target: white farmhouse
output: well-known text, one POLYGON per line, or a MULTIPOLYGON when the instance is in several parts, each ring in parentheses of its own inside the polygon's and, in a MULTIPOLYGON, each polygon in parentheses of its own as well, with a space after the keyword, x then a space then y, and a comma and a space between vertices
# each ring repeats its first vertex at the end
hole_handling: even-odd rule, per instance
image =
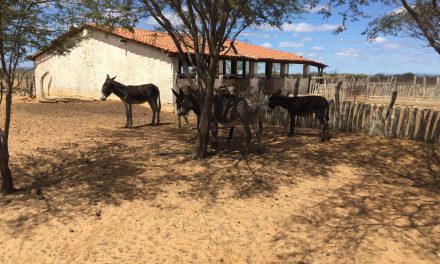
MULTIPOLYGON (((160 88, 162 103, 172 103, 173 98, 171 88, 176 88, 177 78, 181 77, 182 71, 177 54, 177 49, 167 33, 136 29, 132 32, 122 29, 116 29, 111 32, 89 25, 85 25, 74 32, 86 37, 71 52, 64 56, 52 55, 43 50, 29 57, 34 61, 36 88, 36 97, 41 99, 49 96, 90 99, 99 99, 102 85, 107 75, 117 76, 116 80, 127 85, 134 85, 148 83, 153 83, 160 88)), ((318 73, 322 74, 325 64, 307 59, 294 54, 270 49, 237 41, 227 54, 223 54, 218 71, 221 78, 229 79, 260 76, 262 75, 266 78, 283 78, 289 75, 288 65, 297 64, 303 65, 303 75, 307 77, 310 65, 318 68, 318 73), (263 69, 265 73, 257 75, 258 63, 264 63, 263 69)))

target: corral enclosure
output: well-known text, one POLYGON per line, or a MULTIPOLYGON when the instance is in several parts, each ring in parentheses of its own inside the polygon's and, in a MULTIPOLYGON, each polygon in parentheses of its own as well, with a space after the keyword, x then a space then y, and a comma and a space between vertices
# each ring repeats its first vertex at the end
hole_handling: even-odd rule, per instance
POLYGON ((287 139, 285 128, 265 126, 263 138, 263 154, 257 155, 253 147, 247 155, 242 155, 243 133, 239 128, 231 143, 225 143, 227 131, 220 131, 220 147, 213 157, 203 161, 194 161, 189 157, 195 141, 195 131, 187 127, 178 130, 172 109, 163 112, 161 126, 144 126, 151 118, 150 108, 139 106, 134 107, 134 129, 123 129, 124 111, 121 102, 79 102, 44 104, 15 98, 11 134, 11 166, 19 192, 11 197, 3 197, 0 202, 0 263, 156 263, 160 262, 233 263, 438 263, 440 252, 440 185, 440 151, 437 145, 357 134, 334 132, 332 141, 321 143, 316 136, 319 130, 301 128, 295 137, 287 139))

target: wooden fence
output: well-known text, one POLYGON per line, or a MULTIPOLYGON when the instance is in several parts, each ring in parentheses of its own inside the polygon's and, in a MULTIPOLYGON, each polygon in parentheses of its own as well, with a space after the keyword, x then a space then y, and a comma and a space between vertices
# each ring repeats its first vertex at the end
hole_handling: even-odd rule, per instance
MULTIPOLYGON (((357 96, 365 97, 365 101, 368 101, 369 97, 375 96, 378 97, 387 97, 391 95, 393 91, 397 91, 400 98, 413 98, 436 99, 440 99, 440 78, 437 78, 437 83, 434 85, 427 85, 425 80, 422 84, 417 83, 415 78, 413 83, 398 83, 394 77, 385 82, 371 82, 369 78, 365 78, 363 79, 343 79, 343 87, 342 85, 343 96, 346 98, 357 96)), ((334 94, 334 90, 337 83, 335 79, 315 78, 312 78, 310 89, 310 94, 317 94, 325 96, 328 99, 334 99, 330 97, 334 94)))
MULTIPOLYGON (((394 107, 386 117, 388 106, 382 105, 360 103, 356 103, 348 101, 339 104, 334 100, 330 100, 330 106, 329 115, 330 119, 329 123, 331 131, 336 131, 352 133, 361 133, 376 136, 383 136, 389 138, 396 138, 410 140, 416 140, 431 143, 439 143, 440 139, 440 117, 438 111, 427 109, 423 109, 404 107, 394 107)), ((277 108, 273 114, 265 113, 266 123, 270 125, 280 125, 288 127, 290 118, 286 110, 277 108)), ((319 128, 320 124, 315 116, 303 117, 296 117, 296 127, 311 128, 319 128)))

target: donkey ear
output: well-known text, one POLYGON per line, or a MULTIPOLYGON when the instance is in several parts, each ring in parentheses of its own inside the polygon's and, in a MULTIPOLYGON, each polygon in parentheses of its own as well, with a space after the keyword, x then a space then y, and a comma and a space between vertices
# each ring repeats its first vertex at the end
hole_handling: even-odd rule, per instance
POLYGON ((179 97, 179 94, 173 89, 171 89, 173 93, 176 97, 179 97))
POLYGON ((283 92, 279 89, 280 90, 276 91, 273 95, 277 96, 281 94, 283 92))
POLYGON ((106 80, 109 80, 110 78, 110 77, 107 73, 106 80))
POLYGON ((182 97, 186 95, 185 94, 183 90, 184 89, 180 89, 179 91, 179 95, 182 97))
POLYGON ((111 80, 115 80, 116 76, 112 78, 111 79, 111 80))

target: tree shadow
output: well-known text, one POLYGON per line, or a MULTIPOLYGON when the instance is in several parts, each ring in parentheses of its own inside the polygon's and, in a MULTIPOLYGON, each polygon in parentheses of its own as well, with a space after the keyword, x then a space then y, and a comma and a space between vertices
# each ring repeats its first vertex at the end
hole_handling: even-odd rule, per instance
MULTIPOLYGON (((179 129, 171 125, 175 119, 174 114, 164 113, 162 126, 144 126, 134 129, 101 128, 91 131, 75 141, 38 149, 36 153, 20 156, 12 166, 14 175, 19 175, 23 190, 11 198, 2 200, 2 209, 9 210, 27 209, 20 217, 8 220, 11 232, 25 233, 30 236, 33 229, 53 219, 69 222, 79 215, 96 218, 100 217, 102 205, 118 206, 128 201, 142 200, 152 205, 164 206, 161 201, 162 195, 172 194, 182 199, 193 201, 201 201, 208 207, 226 202, 230 199, 258 199, 269 204, 283 186, 293 189, 300 195, 308 190, 301 189, 303 181, 339 181, 339 185, 317 186, 308 195, 317 197, 318 201, 303 206, 283 222, 278 233, 271 242, 274 248, 280 248, 277 256, 281 262, 299 261, 308 262, 320 252, 333 252, 344 249, 352 251, 377 251, 373 243, 367 243, 373 236, 386 236, 396 240, 409 236, 408 241, 416 240, 421 251, 411 253, 430 256, 439 248, 439 234, 440 156, 439 149, 427 144, 349 134, 333 133, 331 142, 320 142, 317 136, 318 130, 299 129, 294 137, 285 137, 285 128, 265 128, 262 141, 263 153, 259 156, 252 148, 247 154, 243 154, 244 136, 238 129, 231 142, 225 142, 227 130, 222 130, 219 141, 219 150, 210 158, 200 161, 191 158, 196 132, 187 128, 179 129), (341 167, 354 169, 349 171, 337 171, 341 167)), ((110 117, 112 121, 121 119, 119 115, 110 117)))
MULTIPOLYGON (((301 164, 304 174, 311 171, 313 175, 329 177, 328 190, 322 193, 323 197, 314 204, 302 208, 286 219, 277 235, 272 239, 272 246, 279 249, 277 256, 280 262, 289 262, 356 263, 375 256, 392 256, 393 246, 400 245, 402 252, 408 252, 407 256, 401 256, 402 260, 411 263, 411 254, 428 261, 437 262, 440 252, 440 187, 439 183, 440 171, 440 149, 434 145, 376 138, 358 135, 339 134, 334 142, 323 144, 308 143, 298 147, 303 150, 300 156, 305 161, 301 164), (343 173, 332 175, 337 166, 354 168, 355 172, 347 173, 357 175, 335 189, 331 189, 332 181, 338 181, 335 176, 342 177, 343 173)), ((274 143, 274 152, 278 155, 286 154, 278 144, 274 143)))

